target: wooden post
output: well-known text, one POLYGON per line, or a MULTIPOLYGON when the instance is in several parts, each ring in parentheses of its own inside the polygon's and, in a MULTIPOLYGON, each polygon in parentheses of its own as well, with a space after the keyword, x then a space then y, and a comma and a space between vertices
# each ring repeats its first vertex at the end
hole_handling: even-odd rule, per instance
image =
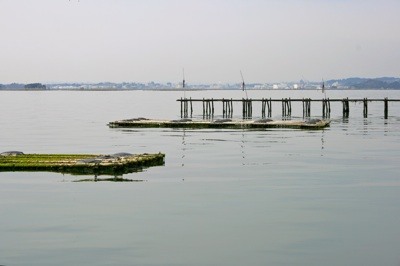
POLYGON ((250 98, 249 102, 250 116, 248 117, 252 117, 252 101, 250 98))
POLYGON ((186 105, 185 98, 183 100, 183 117, 185 117, 186 113, 186 109, 185 111, 186 106, 184 105, 186 105))
POLYGON ((231 113, 230 114, 232 118, 233 112, 233 100, 231 97, 231 103, 230 101, 231 109, 230 107, 231 113))
POLYGON ((349 102, 348 98, 345 98, 342 100, 343 104, 343 117, 349 117, 349 102))
POLYGON ((309 107, 310 109, 310 103, 309 99, 306 99, 306 117, 309 117, 310 116, 310 112, 309 107))
POLYGON ((224 119, 225 117, 225 112, 226 114, 225 105, 226 105, 225 102, 224 98, 222 98, 222 105, 223 109, 222 107, 223 111, 222 109, 223 117, 224 119))
POLYGON ((245 107, 244 98, 242 98, 242 116, 244 119, 245 115, 245 107))
POLYGON ((305 99, 305 117, 306 117, 310 116, 308 114, 308 109, 309 103, 308 99, 305 99))
POLYGON ((285 109, 284 100, 282 97, 282 117, 286 116, 285 115, 285 109))
POLYGON ((346 101, 347 103, 347 116, 349 116, 350 109, 349 108, 349 103, 348 96, 346 101))
POLYGON ((248 115, 248 111, 249 113, 248 106, 248 101, 246 98, 245 103, 245 116, 247 119, 248 115))
POLYGON ((188 103, 186 97, 184 100, 184 117, 187 118, 188 114, 188 110, 187 109, 188 103))
POLYGON ((286 118, 287 114, 287 110, 288 112, 287 105, 287 98, 285 98, 283 104, 284 102, 284 115, 286 118))
POLYGON ((285 98, 284 100, 284 104, 285 118, 287 115, 288 109, 287 106, 288 108, 287 102, 287 98, 285 98))
POLYGON ((185 118, 189 117, 188 116, 188 100, 189 99, 185 98, 185 118))
POLYGON ((191 96, 190 99, 190 104, 191 116, 192 118, 193 112, 193 106, 191 96))
POLYGON ((247 101, 248 100, 244 99, 244 118, 247 118, 248 114, 248 106, 247 101))
POLYGON ((303 99, 305 98, 303 98, 302 103, 303 101, 303 117, 309 117, 310 115, 309 110, 310 102, 308 98, 303 99))
POLYGON ((186 117, 188 117, 188 105, 189 103, 188 99, 186 99, 186 117))
POLYGON ((384 118, 387 119, 388 117, 388 99, 386 96, 384 99, 384 118))
POLYGON ((343 99, 342 102, 342 112, 344 118, 345 115, 345 99, 343 99))
POLYGON ((330 100, 328 97, 327 101, 328 107, 328 114, 330 118, 331 109, 330 104, 330 100))
POLYGON ((271 117, 272 113, 272 99, 270 98, 271 99, 267 102, 268 104, 268 117, 271 117))
POLYGON ((263 119, 265 116, 264 102, 264 98, 262 98, 261 103, 261 107, 262 111, 261 109, 261 115, 263 119))
POLYGON ((214 101, 212 97, 211 101, 212 107, 212 116, 214 116, 214 101))
POLYGON ((287 98, 285 98, 286 106, 286 115, 289 116, 290 116, 290 108, 289 101, 291 101, 287 98))
POLYGON ((364 98, 363 101, 363 114, 364 118, 367 118, 368 114, 368 102, 367 98, 364 98))
POLYGON ((227 109, 228 113, 229 118, 230 116, 230 111, 231 113, 230 109, 231 111, 230 106, 230 100, 228 100, 230 99, 226 100, 227 109))
POLYGON ((202 101, 203 111, 203 120, 205 116, 205 106, 204 97, 202 101))
POLYGON ((249 107, 249 100, 247 99, 245 99, 245 118, 248 118, 249 116, 249 110, 250 112, 249 107))
POLYGON ((180 107, 181 115, 181 119, 183 116, 183 107, 182 96, 180 101, 181 105, 181 109, 180 107))

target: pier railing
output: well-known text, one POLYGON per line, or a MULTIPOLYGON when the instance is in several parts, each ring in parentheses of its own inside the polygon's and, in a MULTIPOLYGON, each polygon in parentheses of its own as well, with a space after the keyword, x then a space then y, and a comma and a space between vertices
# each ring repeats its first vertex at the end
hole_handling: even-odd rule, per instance
POLYGON ((210 98, 197 99, 187 98, 181 98, 176 101, 179 101, 181 105, 181 117, 186 118, 193 115, 193 104, 197 102, 202 102, 202 108, 203 118, 209 118, 214 116, 215 110, 215 104, 222 103, 222 113, 223 117, 232 117, 233 113, 233 102, 241 102, 242 106, 242 110, 241 110, 243 118, 251 118, 253 113, 253 102, 261 102, 261 117, 272 117, 272 102, 281 102, 282 106, 282 116, 285 117, 291 116, 292 110, 292 102, 302 102, 303 113, 303 117, 311 117, 311 102, 318 102, 322 103, 322 117, 326 118, 330 117, 331 109, 331 102, 342 102, 342 109, 343 117, 348 117, 350 112, 350 107, 349 103, 352 102, 356 103, 359 102, 363 103, 363 115, 366 119, 368 115, 368 102, 383 102, 383 108, 384 110, 383 115, 386 120, 388 117, 388 102, 400 102, 400 99, 390 99, 386 98, 380 99, 370 99, 366 98, 352 99, 347 98, 337 99, 324 98, 322 99, 300 98, 294 99, 289 98, 275 99, 268 98, 256 99, 234 99, 216 98, 218 99, 210 98))

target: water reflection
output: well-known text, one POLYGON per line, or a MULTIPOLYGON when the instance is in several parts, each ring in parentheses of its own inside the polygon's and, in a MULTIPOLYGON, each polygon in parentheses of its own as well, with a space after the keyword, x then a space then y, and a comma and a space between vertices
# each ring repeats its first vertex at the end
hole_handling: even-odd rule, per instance
POLYGON ((182 132, 182 155, 181 160, 182 158, 182 162, 181 166, 184 167, 185 165, 184 161, 186 156, 186 130, 184 127, 182 130, 183 134, 182 132))
POLYGON ((241 145, 241 153, 242 161, 242 165, 245 165, 246 153, 245 146, 246 148, 245 137, 245 131, 243 128, 242 132, 241 145))
POLYGON ((110 182, 142 182, 145 180, 139 180, 123 178, 122 176, 116 176, 112 178, 98 178, 96 175, 94 178, 90 178, 74 180, 71 182, 105 182, 103 181, 110 182))
POLYGON ((325 129, 321 130, 321 157, 325 156, 324 155, 324 151, 325 139, 325 130, 323 130, 325 129))

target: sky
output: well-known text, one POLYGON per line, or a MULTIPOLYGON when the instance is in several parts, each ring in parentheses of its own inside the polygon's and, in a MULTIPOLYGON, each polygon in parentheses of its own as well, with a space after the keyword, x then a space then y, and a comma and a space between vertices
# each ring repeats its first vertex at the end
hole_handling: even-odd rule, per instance
POLYGON ((0 0, 0 83, 63 82, 180 82, 184 68, 186 83, 241 83, 240 70, 248 82, 274 82, 307 80, 316 81, 352 77, 363 77, 400 76, 400 36, 398 28, 400 24, 400 1, 394 0, 373 1, 369 0, 78 0, 0 0))

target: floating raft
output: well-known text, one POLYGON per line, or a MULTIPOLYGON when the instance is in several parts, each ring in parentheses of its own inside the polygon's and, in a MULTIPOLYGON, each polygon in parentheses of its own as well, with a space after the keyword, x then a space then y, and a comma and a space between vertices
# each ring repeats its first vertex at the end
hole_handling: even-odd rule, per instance
POLYGON ((165 155, 161 153, 155 154, 141 154, 119 153, 111 155, 76 154, 25 154, 21 152, 16 152, 4 152, 0 154, 0 172, 19 171, 41 171, 67 173, 77 175, 111 175, 115 176, 139 171, 146 167, 164 165, 164 161, 165 155))
POLYGON ((108 126, 112 128, 153 128, 157 127, 166 128, 217 128, 240 129, 246 128, 253 129, 278 128, 314 129, 321 129, 329 126, 330 120, 317 119, 301 120, 298 121, 294 120, 277 120, 275 121, 271 119, 247 120, 242 120, 222 119, 210 121, 208 120, 194 120, 190 119, 170 120, 155 120, 144 118, 135 118, 131 119, 120 120, 108 123, 108 126))

